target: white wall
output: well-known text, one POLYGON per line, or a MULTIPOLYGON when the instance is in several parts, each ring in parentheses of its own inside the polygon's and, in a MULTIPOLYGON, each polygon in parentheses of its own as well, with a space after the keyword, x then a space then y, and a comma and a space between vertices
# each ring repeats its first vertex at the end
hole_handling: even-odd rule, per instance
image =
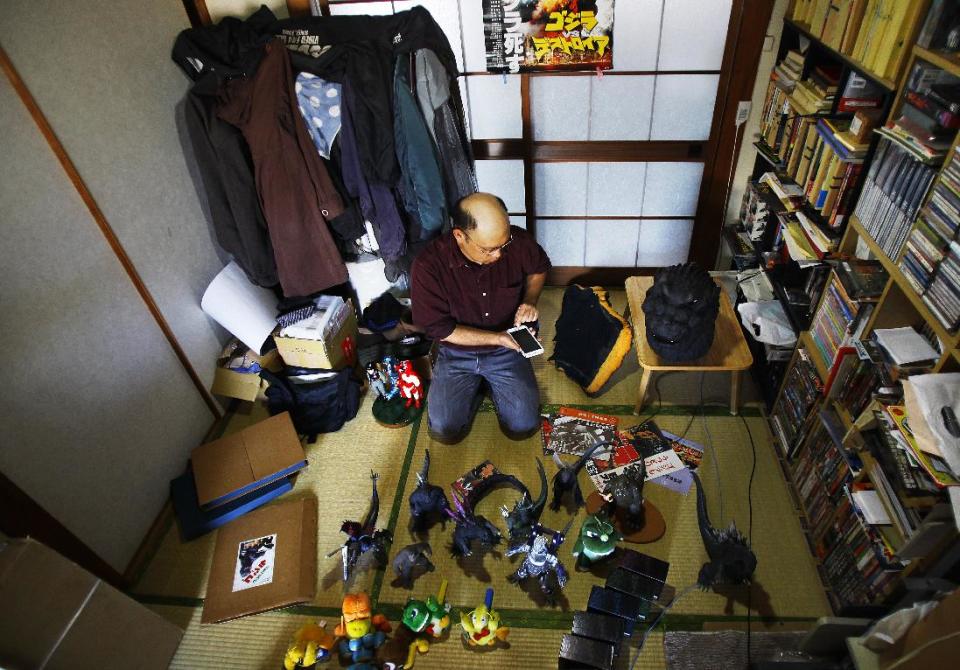
MULTIPOLYGON (((122 572, 165 501, 170 478, 181 472, 190 449, 199 443, 213 418, 26 110, 5 78, 0 76, 0 116, 3 163, 0 169, 0 220, 4 234, 0 252, 0 318, 5 338, 0 360, 4 374, 0 403, 4 431, 0 470, 114 567, 122 572)), ((174 37, 189 24, 183 6, 175 0, 52 2, 19 0, 5 3, 0 18, 0 42, 52 126, 198 373, 209 385, 223 334, 198 308, 203 289, 222 266, 187 167, 176 125, 175 108, 190 83, 169 58, 174 37)))

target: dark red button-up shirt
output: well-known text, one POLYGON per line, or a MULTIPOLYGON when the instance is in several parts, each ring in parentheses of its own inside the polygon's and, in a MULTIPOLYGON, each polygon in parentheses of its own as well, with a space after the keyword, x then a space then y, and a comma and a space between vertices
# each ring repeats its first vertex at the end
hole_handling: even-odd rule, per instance
POLYGON ((450 335, 458 324, 490 331, 502 331, 513 326, 513 318, 524 295, 527 276, 547 272, 551 265, 546 253, 526 230, 511 226, 512 240, 502 251, 500 257, 495 263, 480 265, 467 259, 460 250, 451 232, 432 241, 416 258, 411 271, 411 296, 414 323, 423 328, 432 339, 441 340, 450 335))

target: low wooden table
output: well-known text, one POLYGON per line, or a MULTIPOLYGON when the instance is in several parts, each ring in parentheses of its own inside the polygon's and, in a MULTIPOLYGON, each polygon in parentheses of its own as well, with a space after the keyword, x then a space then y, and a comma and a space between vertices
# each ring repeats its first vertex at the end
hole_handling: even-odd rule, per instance
POLYGON ((752 365, 753 359, 737 317, 726 293, 721 286, 719 314, 715 326, 715 334, 711 348, 705 356, 692 361, 673 363, 664 361, 649 346, 646 338, 645 317, 642 307, 646 293, 653 284, 653 277, 636 276, 626 279, 626 288, 630 318, 639 363, 642 373, 635 413, 639 414, 640 410, 646 403, 646 395, 654 372, 678 371, 705 372, 731 372, 731 396, 730 400, 731 414, 736 415, 738 411, 741 372, 752 365))

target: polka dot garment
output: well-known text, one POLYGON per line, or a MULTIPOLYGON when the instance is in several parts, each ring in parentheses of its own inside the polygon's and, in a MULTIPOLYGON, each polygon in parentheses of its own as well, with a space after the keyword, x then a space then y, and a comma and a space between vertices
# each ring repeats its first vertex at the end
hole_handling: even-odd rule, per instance
POLYGON ((308 130, 319 153, 322 157, 329 159, 331 146, 341 126, 341 84, 329 82, 312 74, 304 72, 298 74, 295 86, 300 111, 305 120, 308 130))

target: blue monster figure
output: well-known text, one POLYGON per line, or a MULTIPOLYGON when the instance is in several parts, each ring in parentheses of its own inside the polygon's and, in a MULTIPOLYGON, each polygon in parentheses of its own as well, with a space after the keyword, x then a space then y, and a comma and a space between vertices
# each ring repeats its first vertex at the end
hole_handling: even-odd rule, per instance
POLYGON ((388 356, 383 359, 382 364, 387 376, 389 390, 383 396, 384 400, 391 400, 398 395, 400 390, 398 385, 399 375, 396 363, 393 358, 388 356))

